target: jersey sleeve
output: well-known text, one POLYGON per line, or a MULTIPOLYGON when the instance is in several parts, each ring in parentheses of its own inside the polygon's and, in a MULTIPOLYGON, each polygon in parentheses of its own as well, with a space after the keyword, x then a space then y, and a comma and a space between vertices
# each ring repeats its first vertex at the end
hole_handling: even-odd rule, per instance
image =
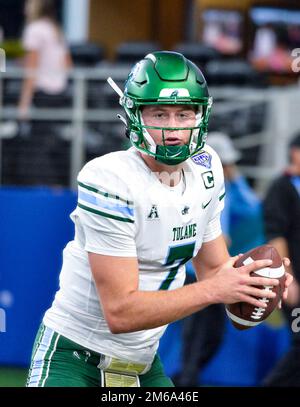
POLYGON ((203 242, 207 242, 215 239, 222 234, 221 221, 221 213, 224 208, 225 196, 226 195, 225 188, 223 168, 220 160, 216 153, 214 152, 212 161, 213 165, 212 169, 214 176, 215 188, 212 200, 212 210, 210 214, 208 222, 203 236, 203 242))
POLYGON ((32 23, 26 27, 24 31, 22 40, 23 46, 27 51, 36 51, 41 49, 43 45, 43 30, 41 30, 40 24, 32 23))
POLYGON ((134 202, 130 199, 130 193, 125 183, 115 174, 108 169, 97 166, 92 162, 85 166, 78 176, 78 204, 74 215, 76 226, 81 227, 82 244, 87 252, 91 252, 105 255, 131 257, 136 257, 135 230, 134 202))
POLYGON ((211 241, 215 239, 222 234, 221 224, 220 219, 220 213, 219 213, 212 219, 211 219, 207 225, 203 238, 203 242, 207 242, 211 241))

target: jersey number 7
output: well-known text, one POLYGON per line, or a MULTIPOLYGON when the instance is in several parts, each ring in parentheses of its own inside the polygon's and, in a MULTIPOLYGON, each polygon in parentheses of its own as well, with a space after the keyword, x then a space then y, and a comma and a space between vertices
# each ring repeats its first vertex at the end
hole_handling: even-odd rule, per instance
POLYGON ((191 243, 185 244, 179 246, 169 247, 169 251, 164 267, 170 266, 174 264, 174 267, 171 268, 169 273, 165 280, 162 283, 159 290, 167 290, 175 278, 179 268, 184 264, 190 260, 193 256, 195 246, 195 242, 191 243))

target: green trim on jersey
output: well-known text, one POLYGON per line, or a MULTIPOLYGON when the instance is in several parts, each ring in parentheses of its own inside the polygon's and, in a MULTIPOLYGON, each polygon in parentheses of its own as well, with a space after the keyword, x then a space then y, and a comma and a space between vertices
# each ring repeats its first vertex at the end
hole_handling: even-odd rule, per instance
POLYGON ((110 194, 106 192, 101 191, 95 188, 82 183, 83 182, 78 182, 78 185, 90 191, 94 192, 103 196, 107 198, 111 198, 125 203, 128 205, 132 205, 135 203, 132 201, 130 201, 120 197, 121 196, 110 194))
POLYGON ((78 207, 82 209, 98 215, 117 220, 130 223, 134 223, 134 220, 128 218, 124 218, 120 217, 100 211, 94 209, 78 203, 78 207))
POLYGON ((219 202, 220 201, 225 197, 226 193, 225 191, 219 198, 219 202))

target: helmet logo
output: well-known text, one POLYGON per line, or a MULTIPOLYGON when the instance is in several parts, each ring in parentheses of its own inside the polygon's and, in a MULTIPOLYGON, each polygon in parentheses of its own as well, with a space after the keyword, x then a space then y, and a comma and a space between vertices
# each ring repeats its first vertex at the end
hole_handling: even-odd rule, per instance
POLYGON ((186 97, 190 97, 190 93, 189 93, 188 89, 184 88, 165 88, 160 91, 159 98, 169 98, 186 97))

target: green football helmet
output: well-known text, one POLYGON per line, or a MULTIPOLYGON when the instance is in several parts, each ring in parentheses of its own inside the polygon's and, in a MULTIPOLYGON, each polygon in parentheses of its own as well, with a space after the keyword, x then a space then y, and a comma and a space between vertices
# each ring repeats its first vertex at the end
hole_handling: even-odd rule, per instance
POLYGON ((212 102, 204 76, 196 65, 179 53, 166 51, 150 53, 142 60, 135 65, 129 74, 125 86, 124 93, 118 88, 110 78, 111 84, 120 95, 120 105, 124 108, 126 115, 125 121, 127 128, 126 132, 133 146, 140 151, 154 157, 158 161, 170 165, 176 165, 186 160, 193 155, 203 149, 206 140, 208 123, 212 102), (141 107, 149 105, 184 105, 195 106, 196 112, 196 122, 194 127, 162 127, 146 126, 142 120, 141 107), (165 145, 165 131, 190 130, 190 135, 188 143, 184 145, 165 145), (148 129, 160 129, 162 133, 162 145, 157 145, 149 134, 148 129))

